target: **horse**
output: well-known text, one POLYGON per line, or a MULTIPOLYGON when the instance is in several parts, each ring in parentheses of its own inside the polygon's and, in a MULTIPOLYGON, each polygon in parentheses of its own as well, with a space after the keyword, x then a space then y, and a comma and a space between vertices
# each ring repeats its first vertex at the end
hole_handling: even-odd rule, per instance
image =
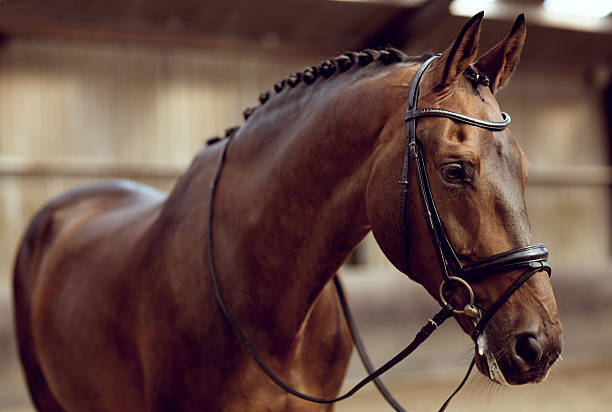
MULTIPOLYGON (((417 174, 408 173, 405 187, 399 184, 405 154, 404 111, 412 80, 428 55, 411 57, 393 48, 349 52, 292 75, 261 96, 258 108, 246 110, 244 125, 229 131, 230 138, 203 147, 167 196, 144 185, 126 181, 111 181, 74 189, 50 201, 35 216, 23 236, 14 266, 14 305, 19 354, 33 403, 42 411, 156 411, 333 410, 333 404, 323 406, 288 395, 265 376, 224 315, 212 286, 210 260, 214 260, 216 283, 225 308, 271 370, 296 390, 328 398, 338 395, 352 351, 351 335, 330 279, 369 231, 392 264, 419 284, 443 306, 445 294, 439 291, 444 279, 434 241, 423 215, 426 204, 419 200, 417 174), (223 173, 217 175, 220 158, 224 160, 223 173), (404 195, 405 208, 398 207, 404 195)), ((470 265, 508 250, 522 250, 532 242, 524 198, 528 161, 508 128, 490 130, 453 119, 422 116, 415 128, 429 185, 443 229, 460 265, 470 265)), ((513 385, 543 381, 562 350, 562 329, 550 280, 544 270, 538 269, 499 306, 473 347, 477 369, 494 382, 513 385)), ((506 85, 519 60, 526 33, 524 16, 519 16, 507 36, 477 59, 482 12, 469 20, 449 47, 421 74, 419 106, 449 110, 496 121, 501 115, 494 94, 506 85)), ((470 282, 477 308, 490 308, 521 274, 519 268, 493 273, 470 282)), ((477 326, 467 310, 453 313, 464 332, 471 335, 477 326)))

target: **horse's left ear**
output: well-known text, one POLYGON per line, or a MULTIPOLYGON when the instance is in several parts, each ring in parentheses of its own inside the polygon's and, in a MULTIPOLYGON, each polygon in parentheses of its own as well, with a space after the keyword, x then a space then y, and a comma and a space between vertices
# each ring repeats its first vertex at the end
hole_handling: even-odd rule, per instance
POLYGON ((441 71, 440 78, 439 88, 444 89, 451 86, 473 62, 476 57, 480 32, 480 28, 484 12, 480 12, 472 17, 463 27, 453 44, 443 53, 435 64, 437 67, 436 71, 441 71))
POLYGON ((475 64, 479 71, 487 76, 490 80, 489 87, 494 95, 498 90, 505 86, 516 67, 518 63, 526 36, 526 27, 524 14, 520 14, 517 18, 511 30, 505 39, 501 41, 482 56, 475 64))

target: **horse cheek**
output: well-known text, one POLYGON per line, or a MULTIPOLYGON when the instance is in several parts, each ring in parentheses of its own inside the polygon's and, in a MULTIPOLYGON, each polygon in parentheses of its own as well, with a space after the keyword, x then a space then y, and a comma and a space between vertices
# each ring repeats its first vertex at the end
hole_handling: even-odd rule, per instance
POLYGON ((400 271, 408 274, 408 266, 405 254, 405 249, 401 224, 400 197, 399 175, 402 171, 399 161, 396 169, 389 167, 389 162, 376 162, 370 176, 366 191, 366 204, 368 221, 373 234, 379 246, 390 262, 400 271))

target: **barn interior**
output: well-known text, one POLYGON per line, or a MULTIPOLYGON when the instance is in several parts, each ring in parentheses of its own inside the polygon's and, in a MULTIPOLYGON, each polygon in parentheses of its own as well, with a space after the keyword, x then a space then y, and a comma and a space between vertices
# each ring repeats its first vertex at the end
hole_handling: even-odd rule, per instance
MULTIPOLYGON (((411 55, 444 51, 470 16, 484 9, 485 15, 480 51, 487 50, 506 34, 518 14, 525 13, 529 32, 520 63, 508 87, 496 95, 502 109, 512 115, 512 131, 530 161, 526 199, 534 239, 547 245, 551 253, 552 280, 564 329, 564 357, 544 384, 500 390, 476 375, 452 405, 452 410, 529 411, 608 410, 612 395, 612 325, 612 191, 612 6, 606 1, 504 0, 473 1, 459 0, 183 0, 174 2, 133 0, 79 1, 0 0, 0 411, 33 411, 16 357, 12 304, 12 267, 17 246, 30 219, 45 202, 72 187, 104 179, 127 178, 168 191, 208 139, 244 122, 243 109, 257 105, 259 94, 292 73, 347 51, 392 45, 411 55)), ((404 347, 438 306, 419 285, 407 279, 388 262, 370 235, 358 247, 342 269, 359 325, 374 362, 379 365, 404 347)), ((385 381, 410 410, 435 410, 458 383, 471 358, 471 341, 451 321, 418 352, 389 373, 385 381)), ((390 410, 372 387, 336 407, 338 411, 390 410)), ((365 374, 355 358, 346 378, 346 387, 365 374)))

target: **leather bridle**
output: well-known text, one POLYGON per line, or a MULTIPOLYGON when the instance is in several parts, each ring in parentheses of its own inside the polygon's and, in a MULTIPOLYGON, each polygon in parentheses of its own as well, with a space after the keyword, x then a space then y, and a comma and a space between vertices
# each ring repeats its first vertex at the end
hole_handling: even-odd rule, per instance
POLYGON ((480 316, 479 310, 474 304, 474 295, 470 283, 495 274, 524 269, 526 270, 524 276, 520 276, 498 299, 475 326, 472 336, 475 340, 494 314, 516 289, 538 271, 546 270, 550 277, 551 269, 547 262, 548 252, 543 244, 528 245, 497 254, 471 264, 463 266, 447 236, 436 208, 434 198, 430 187, 421 143, 416 136, 416 122, 419 117, 444 117, 459 122, 493 131, 501 131, 508 127, 512 118, 506 113, 501 111, 502 121, 492 121, 479 119, 463 114, 440 108, 417 108, 420 81, 428 66, 440 56, 434 55, 425 61, 416 73, 410 88, 407 109, 404 117, 406 124, 406 146, 401 179, 400 208, 402 215, 401 227, 405 243, 405 255, 408 263, 409 251, 409 234, 406 220, 408 213, 406 200, 409 189, 408 178, 411 160, 414 160, 418 186, 423 208, 424 217, 436 250, 443 278, 440 288, 440 300, 445 305, 447 288, 454 284, 467 290, 470 300, 462 309, 454 309, 452 313, 461 314, 477 320, 480 316))
MULTIPOLYGON (((408 263, 409 251, 409 234, 406 222, 410 164, 414 160, 419 191, 423 206, 424 216, 434 244, 440 264, 442 276, 440 288, 440 301, 443 307, 420 331, 408 346, 385 364, 374 370, 359 337, 337 275, 334 279, 340 301, 358 352, 369 374, 342 396, 331 399, 315 397, 302 393, 287 384, 270 369, 248 340, 231 315, 220 293, 213 254, 212 226, 214 197, 221 170, 233 135, 226 139, 211 182, 207 219, 207 250, 209 269, 215 297, 226 319, 242 343, 266 375, 281 388, 294 396, 313 402, 327 404, 336 402, 350 397, 369 382, 374 381, 383 396, 396 411, 405 411, 377 378, 412 353, 438 327, 452 315, 464 315, 471 319, 474 327, 471 336, 475 341, 497 311, 518 288, 537 272, 546 271, 550 277, 551 269, 547 262, 548 252, 543 244, 528 245, 497 254, 466 266, 462 265, 447 236, 437 211, 429 183, 421 144, 416 135, 416 120, 421 117, 444 117, 459 122, 493 131, 501 131, 510 124, 510 116, 502 111, 502 121, 492 121, 479 119, 441 108, 417 108, 420 80, 427 68, 440 55, 436 55, 427 59, 418 70, 412 82, 405 116, 406 128, 406 147, 401 178, 400 211, 402 215, 401 231, 405 241, 405 255, 408 263), (470 283, 492 275, 519 270, 525 270, 498 298, 488 309, 477 307, 470 283), (449 301, 448 295, 453 293, 459 286, 466 290, 470 300, 461 308, 455 308, 449 301)), ((442 406, 441 411, 445 409, 452 398, 464 385, 475 363, 473 359, 464 378, 458 387, 442 406)))

